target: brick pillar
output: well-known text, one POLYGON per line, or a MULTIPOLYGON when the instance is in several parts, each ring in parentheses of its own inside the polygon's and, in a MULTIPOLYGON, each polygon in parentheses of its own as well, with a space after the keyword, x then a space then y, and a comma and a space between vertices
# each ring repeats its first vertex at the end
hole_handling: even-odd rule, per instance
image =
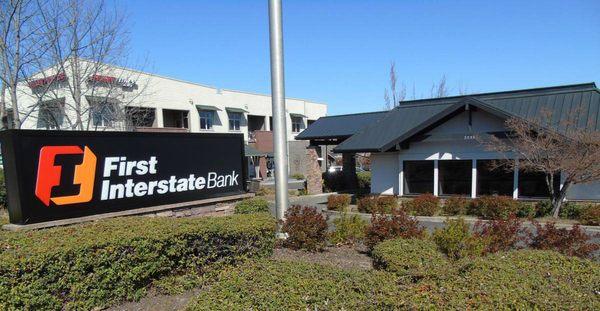
POLYGON ((318 160, 318 155, 317 150, 318 146, 308 146, 306 149, 305 164, 306 180, 307 186, 307 190, 309 194, 318 194, 322 193, 322 189, 323 185, 321 169, 318 160))
POLYGON ((356 172, 356 162, 354 153, 343 153, 342 156, 343 164, 343 168, 342 172, 344 177, 345 189, 348 190, 353 190, 358 188, 358 184, 356 172))

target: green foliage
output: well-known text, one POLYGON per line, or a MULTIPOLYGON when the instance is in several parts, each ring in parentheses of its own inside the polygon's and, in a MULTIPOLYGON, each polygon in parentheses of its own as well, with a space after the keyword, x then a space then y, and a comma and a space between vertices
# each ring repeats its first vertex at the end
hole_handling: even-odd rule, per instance
POLYGON ((291 177, 292 178, 297 180, 301 180, 305 179, 305 176, 303 174, 299 173, 294 173, 296 174, 292 174, 291 177))
POLYGON ((397 298, 401 293, 401 287, 396 284, 396 277, 392 274, 376 271, 344 270, 331 266, 294 262, 257 261, 229 270, 223 271, 215 281, 206 291, 202 291, 197 298, 192 301, 188 307, 189 311, 212 310, 389 310, 401 308, 403 303, 397 298))
POLYGON ((358 186, 360 190, 370 190, 371 186, 371 172, 369 171, 363 171, 361 172, 357 172, 357 174, 358 186))
POLYGON ((559 213, 559 217, 569 219, 579 219, 580 216, 582 211, 588 206, 581 204, 580 204, 573 202, 565 202, 561 207, 559 213))
POLYGON ((419 239, 394 239, 385 241, 377 245, 372 251, 373 263, 375 268, 382 269, 396 274, 402 276, 407 276, 416 281, 422 278, 434 276, 441 273, 445 273, 449 266, 448 262, 444 255, 438 251, 437 245, 431 241, 419 239))
POLYGON ((582 224, 587 225, 593 225, 597 226, 600 225, 600 205, 596 204, 591 204, 582 210, 579 216, 579 220, 582 224))
POLYGON ((243 214, 260 213, 269 212, 269 208, 268 201, 262 198, 249 198, 251 199, 246 199, 236 204, 235 209, 235 214, 243 214))
POLYGON ((419 216, 431 216, 435 215, 440 208, 440 199, 432 194, 426 193, 428 194, 422 194, 418 196, 411 201, 405 204, 407 209, 411 214, 419 216))
POLYGON ((282 227, 282 231, 288 234, 287 239, 283 242, 285 246, 294 249, 304 249, 310 251, 320 251, 326 246, 328 225, 325 216, 313 207, 294 205, 289 208, 285 214, 285 221, 282 227))
POLYGON ((357 205, 358 211, 362 213, 371 213, 377 209, 377 196, 366 196, 359 199, 358 198, 357 205))
POLYGON ((374 212, 371 217, 370 225, 367 228, 365 236, 365 245, 371 250, 379 243, 385 240, 399 238, 423 238, 425 235, 424 227, 420 226, 417 220, 410 217, 403 211, 395 208, 390 215, 380 212, 374 212))
POLYGON ((5 208, 7 208, 7 194, 6 190, 4 174, 3 169, 0 168, 0 209, 5 208))
POLYGON ((275 191, 273 188, 264 187, 260 187, 256 194, 258 196, 263 196, 274 195, 275 191))
POLYGON ((209 218, 163 218, 133 217, 111 219, 80 225, 27 232, 4 232, 0 234, 0 246, 3 251, 0 255, 0 309, 33 310, 92 309, 105 307, 124 299, 139 299, 153 281, 165 276, 191 270, 200 270, 211 264, 232 264, 251 257, 265 257, 273 253, 275 222, 268 214, 254 214, 209 218))
POLYGON ((345 211, 348 207, 350 205, 351 199, 351 195, 347 194, 333 194, 328 196, 327 203, 327 209, 329 210, 340 211, 345 211))
POLYGON ((493 254, 485 257, 465 259, 458 262, 452 273, 441 275, 436 279, 426 279, 402 292, 403 298, 411 303, 406 309, 474 310, 600 310, 600 300, 597 293, 600 276, 600 266, 594 262, 573 257, 567 257, 550 251, 520 250, 493 254))
POLYGON ((346 213, 342 213, 340 217, 333 220, 333 223, 335 227, 334 231, 330 233, 329 237, 329 241, 333 244, 338 245, 348 244, 352 245, 360 241, 364 238, 365 234, 365 230, 367 226, 367 222, 358 215, 347 215, 346 213))
POLYGON ((486 219, 506 219, 512 215, 516 215, 518 208, 518 203, 512 197, 504 196, 481 196, 471 202, 471 210, 477 215, 482 217, 486 219))
POLYGON ((448 219, 445 223, 445 227, 441 229, 437 229, 433 232, 432 239, 437 245, 440 251, 447 255, 450 259, 455 260, 467 257, 471 257, 480 256, 484 253, 486 245, 484 240, 474 235, 470 232, 468 224, 461 218, 457 219, 448 219))
POLYGON ((377 199, 377 207, 382 211, 387 213, 391 213, 391 211, 398 208, 398 201, 396 197, 392 196, 379 196, 377 199))
POLYGON ((297 195, 298 194, 300 196, 304 196, 309 194, 307 189, 305 188, 301 188, 303 189, 298 189, 297 195))
POLYGON ((517 202, 518 208, 516 213, 516 217, 523 218, 532 218, 536 217, 537 211, 536 204, 532 202, 527 202, 519 201, 517 202))
POLYGON ((469 204, 466 198, 462 197, 451 197, 447 199, 446 199, 442 207, 442 210, 445 215, 464 215, 467 211, 468 204, 469 204))
POLYGON ((396 197, 392 196, 367 196, 358 200, 358 210, 363 213, 372 213, 376 211, 390 214, 393 209, 398 208, 398 201, 396 197))
POLYGON ((544 200, 546 201, 540 201, 536 203, 536 217, 545 217, 551 215, 553 208, 552 202, 548 200, 544 200))

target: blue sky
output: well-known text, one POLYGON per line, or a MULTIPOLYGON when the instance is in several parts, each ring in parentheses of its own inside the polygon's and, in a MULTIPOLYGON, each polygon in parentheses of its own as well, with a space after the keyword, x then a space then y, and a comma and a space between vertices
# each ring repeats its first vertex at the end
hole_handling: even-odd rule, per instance
MULTIPOLYGON (((485 92, 586 82, 600 83, 600 1, 308 1, 283 0, 286 96, 308 99, 329 104, 329 115, 380 110, 384 107, 383 94, 387 85, 390 61, 395 61, 399 77, 407 86, 409 98, 414 84, 417 97, 428 97, 432 85, 445 75, 451 93, 456 93, 460 84, 471 92, 485 92)), ((131 38, 132 59, 148 58, 150 72, 223 88, 265 93, 270 93, 268 18, 267 1, 185 1, 115 0, 128 10, 131 38)))

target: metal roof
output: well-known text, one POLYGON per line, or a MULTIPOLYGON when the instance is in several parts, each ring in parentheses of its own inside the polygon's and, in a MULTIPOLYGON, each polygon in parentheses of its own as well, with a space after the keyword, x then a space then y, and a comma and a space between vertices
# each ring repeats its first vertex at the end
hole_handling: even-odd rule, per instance
MULTIPOLYGON (((335 148, 334 152, 381 152, 386 151, 423 130, 446 118, 460 109, 464 109, 465 104, 473 105, 503 118, 516 117, 532 120, 539 117, 543 112, 547 112, 552 116, 552 120, 548 120, 547 126, 560 132, 565 132, 564 124, 569 124, 592 131, 600 131, 600 92, 594 83, 583 84, 479 94, 402 102, 400 106, 390 111, 385 115, 356 133, 335 148)), ((320 130, 326 133, 326 128, 320 130)))
POLYGON ((344 138, 350 137, 368 125, 376 121, 385 115, 388 111, 375 112, 343 115, 322 117, 318 119, 307 128, 296 136, 297 140, 344 138))

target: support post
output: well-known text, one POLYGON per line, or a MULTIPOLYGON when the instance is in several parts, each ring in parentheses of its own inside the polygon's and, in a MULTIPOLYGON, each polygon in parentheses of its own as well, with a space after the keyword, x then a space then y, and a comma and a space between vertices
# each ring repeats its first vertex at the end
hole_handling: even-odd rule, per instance
POLYGON ((275 169, 275 182, 276 194, 275 198, 276 208, 276 217, 278 221, 278 236, 282 237, 281 229, 280 227, 289 204, 288 191, 288 183, 286 131, 286 115, 284 83, 283 37, 282 22, 282 8, 281 0, 269 0, 269 13, 270 47, 271 79, 272 104, 273 122, 274 151, 275 169))
POLYGON ((434 185, 433 194, 434 196, 438 196, 439 194, 439 160, 434 160, 434 185))
POLYGON ((472 174, 471 193, 471 198, 476 198, 477 194, 477 161, 476 159, 472 159, 472 174))
POLYGON ((513 199, 518 199, 519 195, 518 187, 519 185, 518 181, 519 179, 519 163, 518 159, 515 159, 515 164, 513 178, 513 199))
POLYGON ((399 176, 398 180, 399 184, 398 190, 399 189, 398 194, 399 196, 403 196, 404 194, 404 176, 403 161, 401 157, 399 157, 399 166, 398 164, 399 170, 399 176))

